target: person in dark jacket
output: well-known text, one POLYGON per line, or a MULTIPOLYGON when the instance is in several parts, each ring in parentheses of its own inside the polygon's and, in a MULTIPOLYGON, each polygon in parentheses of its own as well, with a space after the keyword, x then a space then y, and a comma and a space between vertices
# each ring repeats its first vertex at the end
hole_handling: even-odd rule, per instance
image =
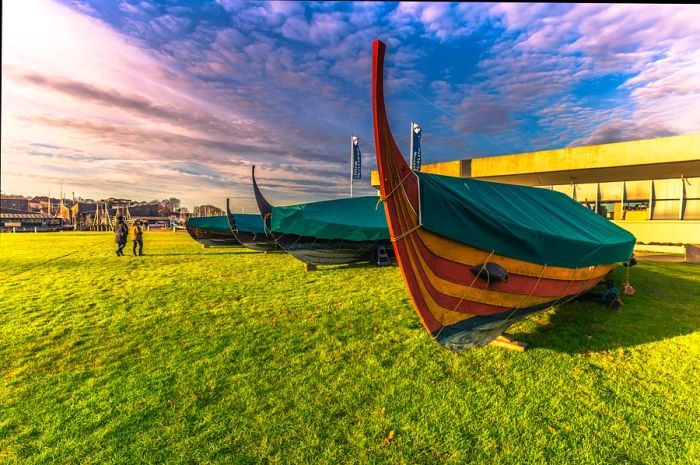
POLYGON ((137 245, 139 249, 138 254, 140 256, 144 255, 143 254, 143 242, 142 238, 143 234, 143 227, 140 221, 136 220, 132 226, 133 240, 133 248, 132 252, 135 257, 137 254, 137 245))
POLYGON ((127 242, 128 231, 128 227, 124 221, 123 217, 119 216, 116 223, 114 230, 115 230, 115 241, 118 245, 116 252, 117 256, 124 256, 123 249, 127 242))

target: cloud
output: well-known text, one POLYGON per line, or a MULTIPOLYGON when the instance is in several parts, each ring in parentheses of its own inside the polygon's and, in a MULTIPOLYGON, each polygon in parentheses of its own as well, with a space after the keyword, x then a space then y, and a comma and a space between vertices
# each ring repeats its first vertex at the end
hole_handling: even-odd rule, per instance
POLYGON ((347 14, 336 12, 330 13, 314 13, 308 21, 302 16, 291 16, 286 19, 280 30, 281 34, 286 38, 291 40, 300 41, 319 46, 334 44, 342 40, 350 31, 350 27, 347 21, 347 14))
POLYGON ((156 103, 147 98, 137 95, 128 95, 109 89, 101 89, 92 85, 67 79, 49 77, 35 73, 25 73, 12 76, 21 81, 66 94, 82 102, 96 103, 111 108, 119 108, 140 116, 161 120, 174 126, 178 126, 207 132, 224 133, 228 134, 234 129, 241 137, 262 139, 258 136, 265 131, 244 122, 238 122, 234 124, 222 120, 212 115, 193 112, 191 107, 186 110, 169 105, 156 103))
POLYGON ((47 117, 35 117, 28 120, 34 124, 52 126, 64 131, 75 133, 85 137, 89 137, 101 144, 107 144, 113 147, 130 147, 136 149, 148 144, 150 153, 161 153, 167 156, 174 154, 182 154, 186 157, 195 157, 195 159, 208 159, 214 161, 221 159, 208 152, 213 150, 242 157, 249 157, 263 154, 272 155, 281 155, 285 152, 277 148, 260 146, 210 138, 193 137, 166 131, 151 129, 144 129, 140 126, 123 126, 111 125, 89 121, 47 117), (201 152, 195 153, 198 148, 201 152))
POLYGON ((400 36, 409 35, 418 30, 422 30, 425 36, 436 39, 440 42, 445 42, 468 36, 475 32, 488 9, 486 4, 468 4, 425 2, 401 2, 391 13, 388 18, 391 25, 398 30, 400 36))
MULTIPOLYGON (((550 129, 549 137, 543 134, 532 140, 539 144, 595 142, 627 140, 699 131, 700 127, 700 91, 697 83, 700 43, 700 25, 692 19, 700 14, 698 6, 603 5, 497 4, 489 12, 494 23, 502 25, 504 33, 496 39, 479 64, 480 81, 462 85, 468 94, 455 106, 458 117, 454 124, 457 130, 469 131, 473 128, 493 133, 532 124, 533 116, 540 129, 550 129), (615 92, 620 96, 616 101, 606 97, 607 101, 592 102, 590 95, 572 97, 578 87, 612 74, 628 76, 615 92), (622 112, 612 112, 605 105, 619 105, 624 97, 622 112), (486 94, 492 96, 490 101, 475 95, 486 94)), ((460 85, 434 86, 436 96, 445 102, 454 101, 454 94, 447 91, 460 85)))
MULTIPOLYGON (((412 119, 423 123, 425 162, 471 155, 476 156, 700 131, 700 27, 694 19, 700 12, 697 6, 558 4, 258 2, 218 1, 158 4, 148 2, 109 4, 80 1, 67 6, 45 0, 29 0, 4 4, 6 18, 3 45, 2 189, 43 189, 60 174, 68 179, 94 179, 92 198, 121 179, 125 189, 120 195, 139 195, 138 189, 129 191, 157 173, 162 194, 177 193, 187 203, 215 203, 225 195, 249 195, 249 166, 256 162, 278 202, 338 196, 347 192, 348 137, 354 133, 362 139, 366 174, 374 164, 370 91, 371 41, 379 37, 387 43, 386 88, 392 121, 402 125, 412 119)), ((356 187, 366 193, 374 192, 364 183, 356 187)))
POLYGON ((497 97, 493 95, 483 94, 476 94, 464 99, 461 104, 456 108, 457 116, 454 123, 455 128, 466 133, 477 133, 498 134, 508 130, 512 123, 511 109, 505 102, 499 101, 497 97))
MULTIPOLYGON (((3 166, 20 165, 22 159, 34 159, 34 177, 19 176, 17 171, 3 169, 3 186, 32 186, 39 179, 52 180, 59 167, 67 166, 93 180, 93 189, 110 196, 100 178, 107 179, 122 169, 107 163, 94 170, 95 159, 109 159, 163 164, 194 163, 189 175, 177 170, 162 178, 161 189, 187 192, 201 202, 218 190, 210 183, 216 180, 205 166, 233 170, 227 182, 235 184, 248 180, 247 166, 252 162, 267 163, 273 173, 297 173, 297 186, 289 186, 290 194, 315 191, 317 197, 337 192, 329 184, 345 185, 346 159, 340 152, 333 162, 332 147, 346 147, 333 130, 318 128, 318 117, 334 125, 337 120, 338 91, 325 77, 329 64, 318 58, 299 60, 291 48, 273 48, 274 39, 257 40, 232 28, 213 28, 199 23, 191 36, 163 40, 163 32, 179 34, 161 22, 164 29, 156 32, 148 22, 148 10, 131 11, 144 27, 136 31, 132 22, 125 21, 125 29, 137 35, 137 43, 122 37, 99 20, 76 14, 60 6, 48 4, 52 20, 41 30, 29 30, 13 36, 3 68, 3 106, 10 108, 3 115, 3 166), (72 153, 39 154, 26 143, 34 138, 35 143, 71 147, 72 153), (298 99, 289 95, 286 88, 308 92, 303 115, 295 108, 298 99), (53 51, 65 62, 60 66, 42 52, 50 39, 58 48, 53 51), (64 75, 67 69, 80 69, 85 81, 64 75), (160 51, 149 50, 148 40, 157 40, 160 51), (100 57, 111 56, 106 67, 100 57), (21 44, 31 42, 31 49, 21 44)), ((317 16, 317 38, 327 40, 322 34, 334 32, 328 16, 317 16)), ((46 6, 41 2, 28 2, 26 11, 9 11, 16 20, 46 6)), ((152 174, 135 170, 131 176, 143 180, 152 174)), ((345 122, 338 127, 349 134, 353 128, 345 122)), ((288 14, 284 7, 275 14, 288 14)), ((122 195, 139 195, 127 190, 122 195)), ((93 191, 85 196, 97 196, 93 191)))
POLYGON ((644 122, 626 121, 610 121, 602 124, 595 129, 591 135, 584 139, 573 141, 569 146, 589 145, 619 142, 630 140, 630 135, 634 135, 634 139, 645 139, 677 135, 678 134, 660 125, 648 124, 651 122, 644 122))

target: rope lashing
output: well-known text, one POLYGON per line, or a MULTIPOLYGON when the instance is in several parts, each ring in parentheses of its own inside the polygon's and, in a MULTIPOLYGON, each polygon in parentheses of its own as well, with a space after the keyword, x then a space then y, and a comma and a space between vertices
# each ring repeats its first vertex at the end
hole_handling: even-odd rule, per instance
MULTIPOLYGON (((508 321, 521 307, 522 309, 522 304, 533 295, 538 286, 540 281, 546 270, 548 264, 544 264, 541 272, 532 290, 529 295, 522 299, 521 301, 511 312, 504 320, 504 323, 508 321)), ((565 292, 565 294, 568 290, 568 286, 565 292)), ((569 286, 572 284, 570 280, 569 286)))
POLYGON ((271 228, 268 228, 268 220, 270 219, 271 215, 271 213, 265 213, 263 216, 263 224, 264 230, 266 235, 273 233, 272 232, 271 228))
POLYGON ((391 238, 391 242, 396 242, 402 239, 409 234, 420 228, 423 225, 419 224, 408 230, 403 232, 403 233, 396 237, 391 238))
MULTIPOLYGON (((482 270, 484 270, 487 264, 493 255, 495 251, 496 250, 492 250, 482 265, 481 271, 482 270)), ((454 311, 458 311, 457 310, 465 298, 467 294, 463 294, 456 306, 454 307, 454 311)), ((475 275, 472 281, 469 286, 471 289, 478 278, 479 274, 475 275)), ((488 288, 488 284, 487 282, 487 286, 488 288)))
POLYGON ((379 205, 382 201, 386 201, 400 186, 401 188, 403 183, 412 173, 410 170, 400 181, 389 193, 382 197, 380 195, 380 197, 375 207, 375 210, 377 210, 379 205))
POLYGON ((564 291, 555 301, 550 307, 553 307, 558 304, 561 299, 565 296, 566 296, 569 289, 571 285, 576 279, 576 275, 578 274, 579 268, 575 268, 572 278, 564 291))
MULTIPOLYGON (((445 325, 441 325, 441 326, 437 333, 433 336, 431 335, 432 340, 437 340, 445 327, 445 325)), ((464 300, 466 296, 464 293, 452 311, 456 311, 464 300)), ((482 265, 482 269, 488 263, 495 251, 496 250, 492 250, 482 265)), ((472 281, 469 286, 469 288, 472 288, 478 277, 478 273, 472 281)))

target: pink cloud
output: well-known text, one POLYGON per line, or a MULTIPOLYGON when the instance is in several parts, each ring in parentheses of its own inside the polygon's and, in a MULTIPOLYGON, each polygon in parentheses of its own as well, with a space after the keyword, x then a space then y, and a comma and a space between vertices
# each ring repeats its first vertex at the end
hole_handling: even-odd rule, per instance
MULTIPOLYGON (((319 97, 336 91, 321 79, 323 65, 312 60, 299 64, 284 50, 275 53, 263 42, 246 50, 249 41, 234 30, 214 32, 199 28, 194 34, 213 46, 203 50, 189 41, 168 43, 168 53, 147 50, 137 39, 122 37, 101 21, 52 2, 31 0, 4 5, 7 23, 3 43, 2 188, 19 192, 44 192, 51 183, 75 184, 85 197, 114 196, 114 185, 122 186, 118 194, 137 198, 144 193, 137 188, 164 167, 184 162, 200 164, 202 176, 184 180, 177 170, 160 173, 157 198, 175 193, 187 203, 222 203, 227 187, 247 193, 250 161, 273 164, 281 159, 303 165, 327 158, 306 143, 310 134, 301 127, 297 136, 288 137, 282 152, 278 135, 271 137, 268 129, 275 126, 258 122, 255 115, 268 116, 265 94, 278 91, 254 76, 269 74, 286 86, 314 85, 319 97), (180 71, 184 68, 203 75, 221 75, 232 70, 251 83, 244 91, 201 80, 180 71), (71 152, 57 152, 48 157, 36 153, 30 144, 36 142, 71 148, 71 152), (207 173, 232 169, 225 182, 207 173), (96 165, 94 155, 115 161, 96 165), (134 163, 148 164, 148 171, 134 169, 134 163), (129 182, 118 183, 129 172, 129 182), (76 183, 80 179, 90 179, 89 183, 76 183), (72 170, 69 177, 64 170, 67 166, 72 170)), ((160 17, 159 27, 168 33, 186 26, 187 22, 160 17)), ((318 167, 308 167, 298 182, 313 185, 313 179, 321 180, 318 167)), ((343 185, 345 164, 333 165, 338 177, 325 173, 324 178, 343 185)), ((269 170, 279 175, 287 171, 279 168, 269 170)), ((319 110, 318 116, 333 119, 319 110)))

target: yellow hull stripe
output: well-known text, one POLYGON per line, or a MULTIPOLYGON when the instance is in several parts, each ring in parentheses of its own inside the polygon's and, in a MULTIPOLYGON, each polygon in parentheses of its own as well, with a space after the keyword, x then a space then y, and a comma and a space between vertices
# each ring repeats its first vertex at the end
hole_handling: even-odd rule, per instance
POLYGON ((489 252, 452 240, 420 228, 417 232, 425 246, 436 255, 455 262, 469 266, 482 265, 488 258, 490 262, 496 262, 510 273, 534 277, 538 277, 542 274, 542 279, 552 279, 568 281, 573 280, 588 280, 604 276, 615 267, 615 263, 582 268, 579 269, 547 266, 543 275, 542 271, 543 265, 532 263, 495 254, 489 259, 489 252))
MULTIPOLYGON (((410 240, 412 249, 417 256, 421 267, 424 271, 429 281, 431 282, 438 292, 460 299, 505 307, 528 307, 534 305, 541 304, 554 299, 550 296, 530 296, 521 294, 471 287, 449 281, 435 275, 431 268, 426 264, 418 251, 412 235, 408 235, 404 240, 410 240)), ((467 268, 464 272, 468 272, 467 268)))

